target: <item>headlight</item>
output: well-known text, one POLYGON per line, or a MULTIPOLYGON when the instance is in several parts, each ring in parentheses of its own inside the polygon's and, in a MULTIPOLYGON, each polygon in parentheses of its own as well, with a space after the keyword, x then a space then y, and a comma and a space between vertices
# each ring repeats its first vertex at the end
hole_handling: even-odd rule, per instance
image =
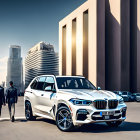
POLYGON ((122 97, 119 101, 119 104, 123 104, 124 102, 123 98, 122 97))
POLYGON ((89 105, 93 102, 92 101, 79 99, 70 99, 69 101, 75 105, 89 105))

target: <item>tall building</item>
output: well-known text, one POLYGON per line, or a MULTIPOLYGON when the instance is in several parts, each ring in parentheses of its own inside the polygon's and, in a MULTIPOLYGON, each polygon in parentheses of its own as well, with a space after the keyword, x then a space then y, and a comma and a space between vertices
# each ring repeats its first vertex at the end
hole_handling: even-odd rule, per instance
POLYGON ((140 61, 139 57, 140 47, 140 0, 87 0, 87 1, 63 19, 59 23, 59 65, 60 63, 59 71, 61 75, 83 75, 91 81, 95 86, 99 86, 103 89, 112 90, 126 90, 134 92, 140 92, 140 61))
POLYGON ((21 54, 21 47, 16 45, 11 45, 9 49, 9 56, 7 64, 7 75, 6 82, 6 86, 9 87, 9 81, 13 81, 15 87, 17 88, 18 92, 19 94, 19 92, 23 92, 23 68, 21 54))
POLYGON ((89 79, 94 85, 99 85, 103 88, 105 88, 105 0, 88 0, 78 8, 75 10, 70 14, 59 22, 59 55, 60 69, 59 71, 61 75, 82 75, 89 79))
POLYGON ((34 77, 35 78, 36 76, 48 74, 53 74, 57 75, 59 74, 58 63, 58 53, 55 53, 54 48, 52 45, 44 43, 45 42, 40 42, 37 44, 29 50, 27 56, 25 60, 25 89, 34 77))

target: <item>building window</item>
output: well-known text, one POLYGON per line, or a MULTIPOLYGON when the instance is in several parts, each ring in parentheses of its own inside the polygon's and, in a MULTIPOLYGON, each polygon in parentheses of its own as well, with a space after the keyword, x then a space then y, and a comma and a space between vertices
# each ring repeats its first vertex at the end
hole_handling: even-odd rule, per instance
POLYGON ((83 74, 87 79, 88 77, 88 10, 86 10, 83 14, 83 74))
POLYGON ((66 75, 66 25, 62 27, 62 75, 66 75))
POLYGON ((72 75, 76 75, 76 18, 72 20, 72 75))

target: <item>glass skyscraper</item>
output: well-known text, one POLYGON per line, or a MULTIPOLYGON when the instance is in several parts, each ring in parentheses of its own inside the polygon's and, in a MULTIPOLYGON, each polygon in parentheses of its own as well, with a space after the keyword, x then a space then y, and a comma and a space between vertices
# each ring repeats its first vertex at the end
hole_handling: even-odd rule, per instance
POLYGON ((23 68, 21 54, 21 47, 16 45, 11 45, 9 49, 9 56, 7 64, 7 73, 6 86, 9 87, 9 81, 13 81, 14 82, 14 86, 17 88, 18 92, 19 94, 19 92, 23 92, 23 68))
POLYGON ((40 42, 37 44, 29 50, 27 56, 25 60, 25 89, 28 86, 32 79, 36 77, 36 76, 48 74, 52 74, 57 75, 59 74, 58 67, 58 52, 57 54, 54 50, 54 47, 52 45, 48 44, 47 44, 44 42, 40 42))

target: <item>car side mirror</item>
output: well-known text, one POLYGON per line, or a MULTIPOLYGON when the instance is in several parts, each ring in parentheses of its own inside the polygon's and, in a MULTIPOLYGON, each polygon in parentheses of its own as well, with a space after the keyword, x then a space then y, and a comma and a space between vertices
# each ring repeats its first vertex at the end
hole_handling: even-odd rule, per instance
POLYGON ((101 90, 101 87, 97 87, 97 90, 101 90))
POLYGON ((55 93, 56 93, 56 89, 52 89, 52 92, 55 93))

